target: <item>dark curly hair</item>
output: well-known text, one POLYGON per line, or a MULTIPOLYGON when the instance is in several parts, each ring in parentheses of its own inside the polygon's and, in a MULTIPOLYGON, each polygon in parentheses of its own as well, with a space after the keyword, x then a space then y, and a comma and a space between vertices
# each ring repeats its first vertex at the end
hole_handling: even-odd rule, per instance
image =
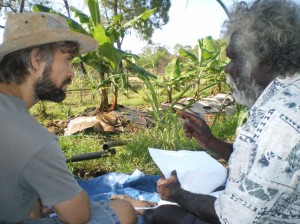
POLYGON ((73 55, 77 55, 79 51, 79 46, 77 42, 71 42, 67 41, 65 42, 56 42, 32 47, 19 50, 6 55, 4 57, 0 63, 0 83, 12 83, 21 84, 25 81, 28 74, 28 69, 33 67, 30 61, 30 55, 33 49, 39 49, 39 56, 41 61, 47 61, 47 69, 50 69, 53 59, 53 54, 56 49, 60 49, 68 52, 73 55))
POLYGON ((235 39, 237 48, 240 54, 245 56, 246 62, 246 68, 250 69, 262 63, 271 62, 277 69, 280 76, 292 75, 300 71, 300 6, 293 2, 288 0, 255 0, 250 6, 246 3, 242 2, 235 4, 230 14, 230 19, 224 23, 223 34, 228 37, 235 32, 239 33, 235 39))

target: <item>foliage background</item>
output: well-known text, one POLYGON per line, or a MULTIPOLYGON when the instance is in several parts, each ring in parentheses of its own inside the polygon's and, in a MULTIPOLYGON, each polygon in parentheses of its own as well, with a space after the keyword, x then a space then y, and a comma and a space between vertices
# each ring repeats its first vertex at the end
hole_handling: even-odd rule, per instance
MULTIPOLYGON (((117 149, 117 155, 109 155, 98 160, 69 163, 70 170, 79 177, 86 178, 108 172, 114 171, 130 173, 137 169, 149 174, 159 174, 159 171, 148 155, 148 147, 176 150, 186 149, 195 150, 200 150, 195 141, 186 138, 182 128, 182 122, 170 108, 162 110, 161 103, 166 102, 170 103, 172 107, 180 99, 184 97, 193 97, 195 101, 221 92, 226 93, 230 90, 225 81, 225 76, 223 69, 227 62, 225 55, 226 40, 214 40, 210 37, 199 39, 197 46, 183 46, 179 44, 175 46, 175 53, 170 53, 165 47, 151 44, 151 36, 154 30, 168 22, 168 11, 170 7, 170 1, 128 1, 128 5, 118 5, 119 1, 101 1, 87 0, 83 1, 89 6, 89 15, 81 8, 70 7, 69 2, 65 1, 54 8, 52 2, 44 0, 24 1, 7 1, 0 2, 2 15, 26 11, 47 11, 64 15, 68 19, 71 29, 85 33, 96 39, 100 45, 98 50, 75 59, 74 66, 76 77, 69 89, 67 98, 63 103, 55 104, 48 102, 42 102, 34 106, 30 111, 33 115, 51 131, 57 133, 63 151, 67 158, 79 154, 99 151, 104 142, 118 140, 129 140, 128 144, 117 149), (87 112, 101 113, 119 109, 121 105, 130 106, 141 109, 147 109, 156 122, 155 127, 141 128, 130 124, 123 133, 96 133, 92 131, 84 131, 72 136, 64 136, 62 129, 70 119, 87 112), (138 55, 122 51, 122 40, 131 29, 136 29, 144 39, 149 41, 149 45, 138 55), (137 78, 138 83, 130 82, 131 78, 137 78), (103 8, 99 8, 100 2, 103 8)), ((239 109, 231 118, 219 112, 216 116, 212 127, 213 132, 220 138, 227 141, 233 140, 238 122, 240 111, 239 109)), ((215 154, 208 152, 213 156, 219 159, 215 154)))

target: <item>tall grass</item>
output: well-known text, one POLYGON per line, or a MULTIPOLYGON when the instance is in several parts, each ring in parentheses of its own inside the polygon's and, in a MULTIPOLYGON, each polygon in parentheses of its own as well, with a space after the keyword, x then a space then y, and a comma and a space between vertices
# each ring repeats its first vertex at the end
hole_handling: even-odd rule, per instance
MULTIPOLYGON (((183 120, 177 117, 171 108, 162 110, 159 103, 163 102, 164 98, 157 95, 155 89, 150 82, 139 83, 136 87, 137 93, 133 91, 124 92, 119 99, 119 103, 126 106, 141 107, 151 107, 156 123, 152 127, 139 129, 134 131, 126 131, 123 133, 110 134, 106 133, 82 132, 78 134, 70 136, 63 136, 63 133, 59 133, 59 142, 62 148, 63 152, 67 158, 80 154, 91 152, 99 151, 105 142, 113 140, 130 140, 127 145, 116 147, 117 154, 102 158, 88 161, 68 163, 69 168, 74 174, 84 178, 108 172, 119 172, 132 173, 136 168, 147 174, 160 174, 159 170, 150 157, 148 150, 149 147, 162 149, 175 150, 201 150, 194 139, 191 140, 186 137, 183 128, 183 120)), ((96 108, 99 104, 100 100, 99 96, 92 91, 80 91, 85 85, 84 77, 80 76, 74 80, 73 84, 68 88, 75 91, 68 91, 66 100, 62 103, 56 104, 57 103, 46 102, 42 105, 36 105, 29 112, 46 126, 50 123, 56 122, 63 123, 68 119, 82 113, 89 108, 96 108), (46 116, 40 116, 41 106, 45 107, 46 116)), ((213 133, 220 138, 227 141, 232 141, 234 137, 236 127, 238 123, 238 113, 231 117, 223 115, 217 116, 216 121, 212 129, 213 133)), ((183 96, 183 92, 178 95, 176 100, 183 96)))
POLYGON ((165 127, 159 125, 149 129, 141 130, 135 133, 131 137, 131 141, 126 145, 126 149, 128 153, 129 157, 128 156, 129 161, 139 161, 137 168, 147 173, 157 174, 159 171, 149 155, 148 148, 154 148, 170 150, 175 150, 175 151, 184 149, 189 150, 195 150, 199 149, 196 142, 192 140, 187 139, 183 130, 181 122, 177 122, 176 114, 169 114, 165 117, 172 120, 166 121, 165 127))

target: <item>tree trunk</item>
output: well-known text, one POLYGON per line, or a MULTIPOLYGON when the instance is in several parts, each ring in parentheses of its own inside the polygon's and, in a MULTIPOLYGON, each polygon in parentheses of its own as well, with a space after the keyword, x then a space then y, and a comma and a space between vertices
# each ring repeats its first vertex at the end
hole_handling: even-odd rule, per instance
POLYGON ((70 12, 69 7, 68 0, 63 0, 65 5, 66 10, 67 10, 68 16, 70 19, 71 15, 70 17, 70 12))
POLYGON ((87 75, 87 72, 83 62, 81 60, 79 67, 80 65, 80 68, 83 74, 87 75))
POLYGON ((20 3, 19 13, 23 13, 24 9, 25 0, 21 0, 20 3))
POLYGON ((167 87, 167 96, 168 100, 167 98, 167 103, 172 103, 172 86, 169 90, 167 87))
POLYGON ((201 79, 199 76, 198 79, 196 83, 196 87, 195 96, 194 94, 195 98, 196 98, 200 97, 201 93, 201 88, 200 90, 201 84, 201 79))
MULTIPOLYGON (((108 99, 108 88, 104 87, 100 89, 101 93, 101 97, 100 95, 101 100, 99 108, 99 112, 107 112, 109 110, 108 99)), ((102 73, 101 71, 100 76, 100 80, 103 81, 104 81, 105 77, 105 73, 102 73)))
POLYGON ((118 89, 119 89, 117 85, 114 85, 112 100, 111 110, 116 110, 118 107, 118 89))
POLYGON ((108 98, 108 89, 106 88, 102 88, 101 91, 101 100, 99 108, 99 112, 105 112, 109 111, 108 98))

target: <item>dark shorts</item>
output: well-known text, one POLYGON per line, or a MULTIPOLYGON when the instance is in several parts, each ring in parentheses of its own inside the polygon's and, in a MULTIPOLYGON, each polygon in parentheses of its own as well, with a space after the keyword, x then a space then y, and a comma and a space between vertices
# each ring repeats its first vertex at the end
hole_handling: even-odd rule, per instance
POLYGON ((188 213, 183 219, 181 223, 179 224, 209 224, 208 222, 201 220, 192 214, 190 213, 188 213))

